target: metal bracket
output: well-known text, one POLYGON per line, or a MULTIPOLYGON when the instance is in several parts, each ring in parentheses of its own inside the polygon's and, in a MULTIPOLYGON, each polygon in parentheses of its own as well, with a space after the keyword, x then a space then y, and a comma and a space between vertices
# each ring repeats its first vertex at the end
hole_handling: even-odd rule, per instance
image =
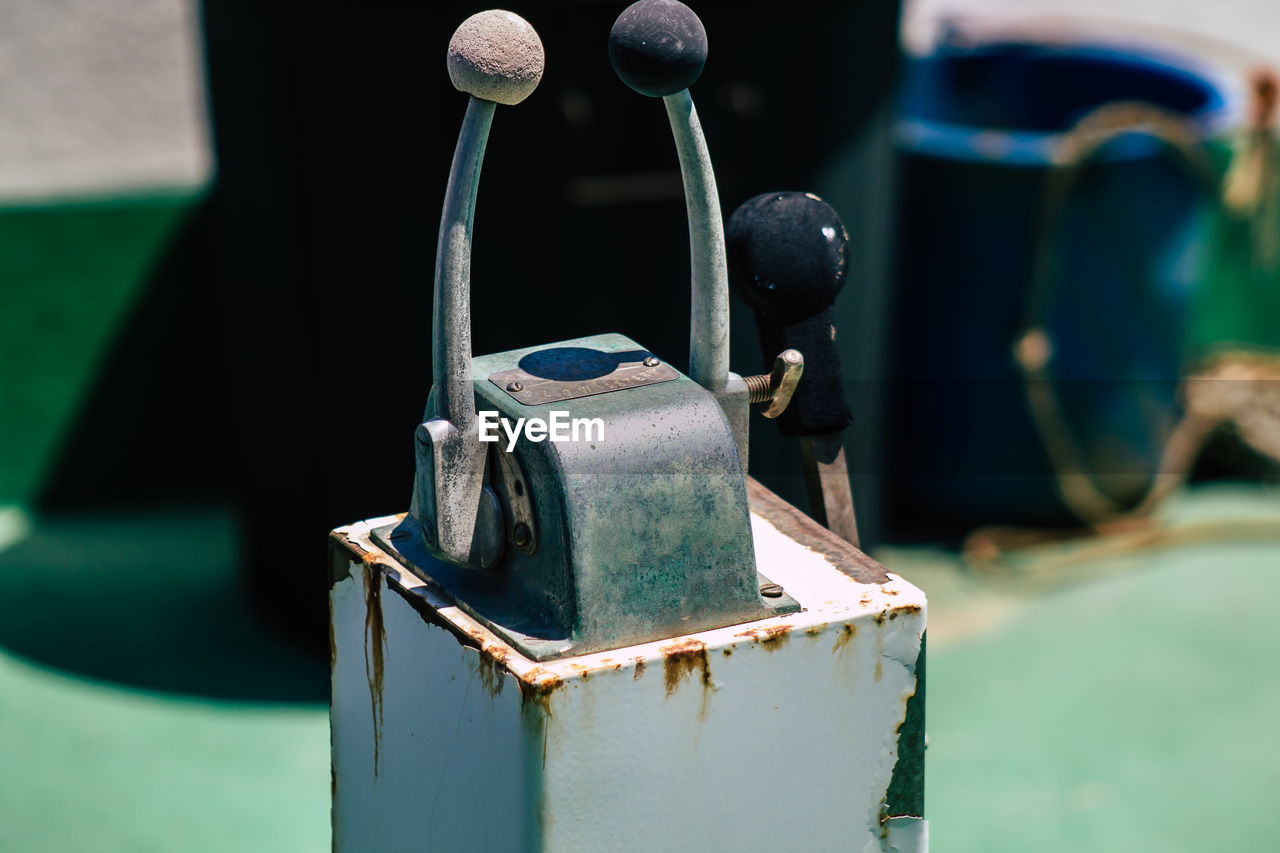
POLYGON ((512 545, 531 555, 536 552, 538 544, 538 532, 532 501, 532 491, 515 455, 496 444, 491 451, 492 460, 490 468, 494 488, 503 506, 507 541, 512 545))

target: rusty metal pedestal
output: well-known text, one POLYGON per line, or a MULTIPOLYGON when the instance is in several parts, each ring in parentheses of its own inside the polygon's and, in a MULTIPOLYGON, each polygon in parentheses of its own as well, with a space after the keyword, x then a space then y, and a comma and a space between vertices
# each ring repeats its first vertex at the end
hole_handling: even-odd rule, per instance
POLYGON ((333 835, 336 851, 672 851, 757 850, 926 851, 927 823, 920 817, 895 817, 886 799, 899 757, 899 737, 913 693, 925 624, 924 594, 829 533, 753 481, 748 481, 758 568, 800 602, 803 611, 597 653, 540 662, 531 660, 437 592, 373 541, 370 531, 395 519, 363 521, 334 531, 331 600, 332 655, 333 835))

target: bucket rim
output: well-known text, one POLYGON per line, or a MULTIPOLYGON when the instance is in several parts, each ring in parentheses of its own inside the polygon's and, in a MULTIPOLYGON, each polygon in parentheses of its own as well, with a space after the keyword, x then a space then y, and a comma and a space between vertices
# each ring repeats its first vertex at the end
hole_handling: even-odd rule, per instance
MULTIPOLYGON (((930 54, 906 60, 907 76, 911 68, 945 61, 949 58, 976 56, 1012 49, 1029 49, 1054 57, 1063 56, 1151 70, 1193 85, 1205 93, 1206 103, 1184 116, 1198 128, 1201 139, 1209 139, 1233 127, 1240 110, 1227 83, 1207 65, 1185 54, 1148 45, 1065 44, 1061 42, 1018 38, 994 40, 958 51, 941 46, 930 54)), ((904 88, 900 90, 893 134, 896 146, 907 153, 957 160, 995 163, 1008 166, 1042 167, 1050 164, 1054 153, 1068 129, 1041 130, 980 126, 911 115, 904 88)), ((1109 161, 1136 160, 1150 155, 1140 146, 1112 146, 1098 154, 1098 159, 1109 161)))

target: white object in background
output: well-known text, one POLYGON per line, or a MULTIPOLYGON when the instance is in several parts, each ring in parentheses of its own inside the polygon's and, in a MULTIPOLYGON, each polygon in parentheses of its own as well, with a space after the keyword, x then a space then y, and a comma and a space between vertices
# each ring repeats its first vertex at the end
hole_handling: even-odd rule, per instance
POLYGON ((140 192, 195 189, 208 182, 212 170, 198 4, 193 0, 42 0, 0 3, 0 203, 72 197, 113 197, 140 192))

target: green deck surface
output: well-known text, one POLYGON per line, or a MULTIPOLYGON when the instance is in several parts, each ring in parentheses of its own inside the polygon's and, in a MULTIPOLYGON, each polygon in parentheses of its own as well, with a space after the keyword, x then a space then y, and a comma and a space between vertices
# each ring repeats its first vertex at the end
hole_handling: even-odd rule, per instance
POLYGON ((953 556, 901 550, 883 555, 931 594, 926 803, 934 853, 1041 851, 1257 851, 1277 849, 1280 815, 1273 804, 1280 789, 1280 618, 1280 496, 1259 490, 1213 487, 1182 497, 1165 513, 1181 525, 1249 521, 1251 541, 1242 541, 1240 529, 1199 527, 1204 543, 1097 560, 1059 572, 1055 583, 1028 585, 973 577, 959 570, 953 556))
POLYGON ((327 851, 329 781, 325 662, 305 657, 256 626, 236 592, 236 532, 229 511, 213 509, 140 516, 83 515, 40 524, 23 540, 0 552, 0 851, 123 851, 261 851, 327 851))
MULTIPOLYGON (((1147 552, 1083 566, 1034 585, 968 575, 951 554, 920 549, 889 549, 881 556, 931 593, 927 781, 933 852, 1273 850, 1280 819, 1271 801, 1280 789, 1280 682, 1275 669, 1280 636, 1280 497, 1254 489, 1205 489, 1179 499, 1170 515, 1183 524, 1249 517, 1262 535, 1250 543, 1223 541, 1147 552)), ((141 516, 80 516, 45 521, 0 556, 0 851, 318 851, 328 849, 328 736, 323 661, 308 660, 256 627, 235 594, 237 533, 228 512, 217 508, 141 516)))

